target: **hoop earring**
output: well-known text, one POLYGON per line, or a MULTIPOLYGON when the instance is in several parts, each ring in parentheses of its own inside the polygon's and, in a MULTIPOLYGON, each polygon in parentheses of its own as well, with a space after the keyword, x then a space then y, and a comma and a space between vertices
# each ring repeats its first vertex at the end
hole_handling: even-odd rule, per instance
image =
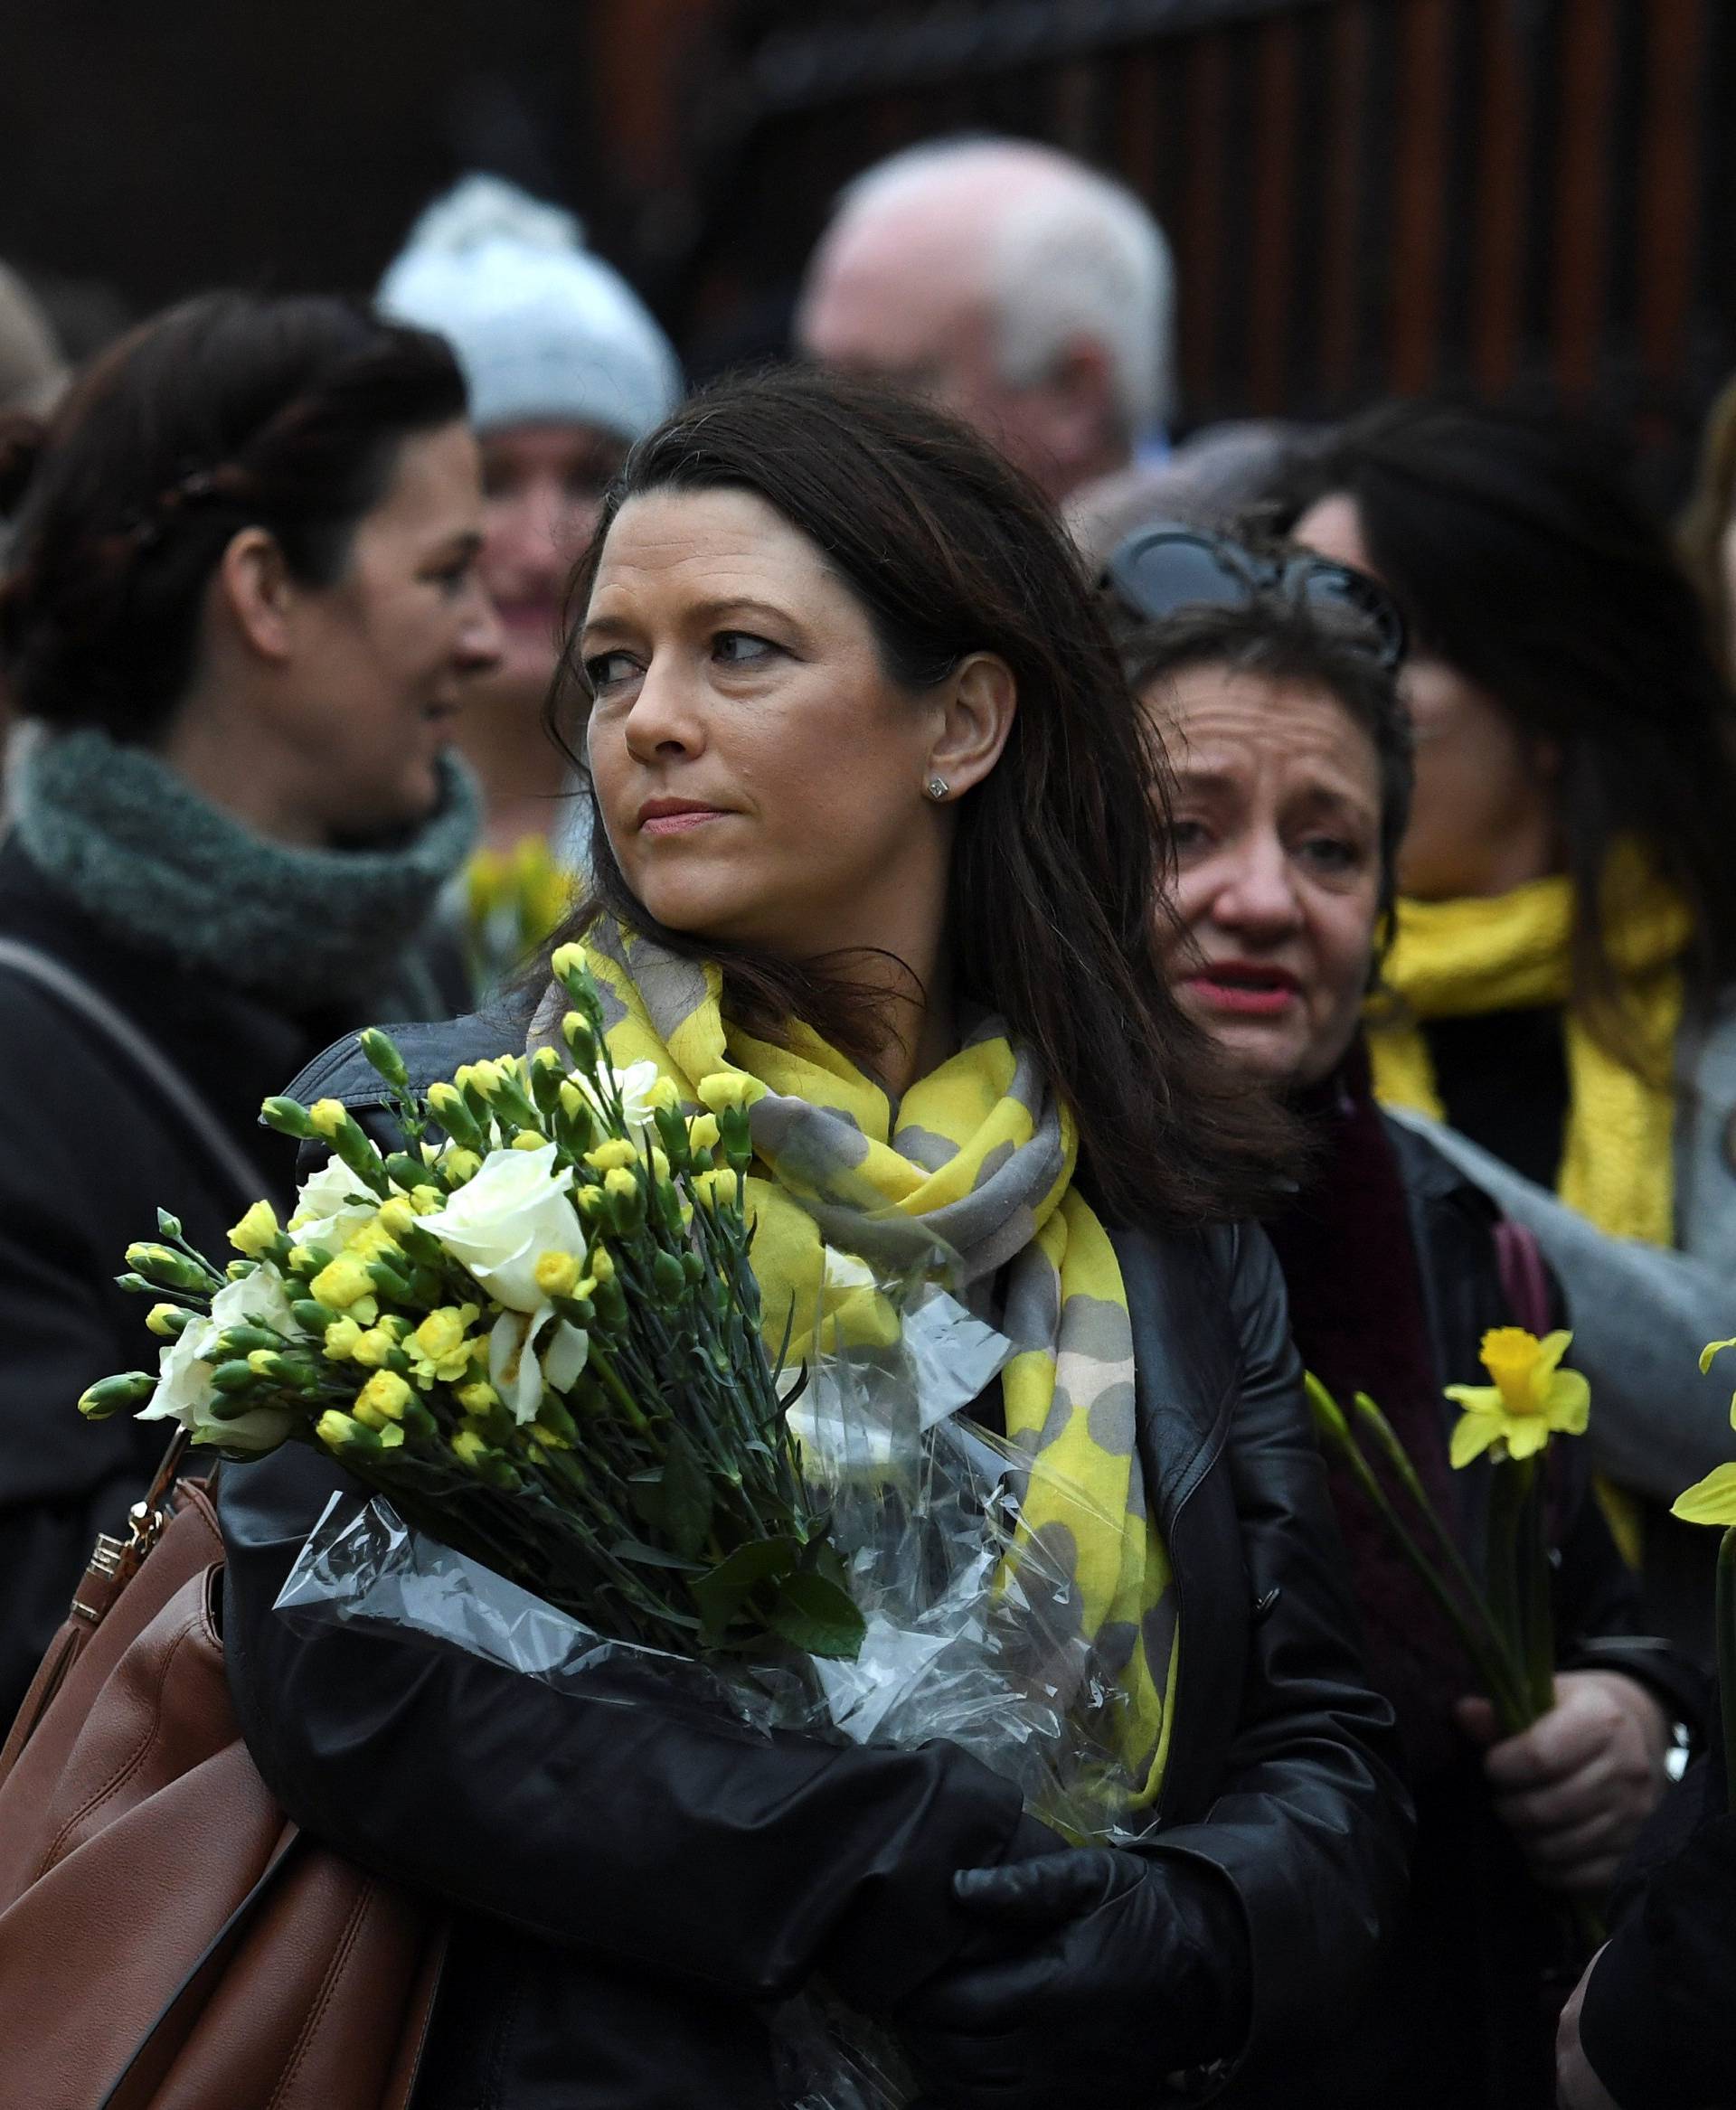
POLYGON ((945 779, 937 776, 929 779, 926 787, 927 796, 937 804, 948 798, 949 787, 945 779))

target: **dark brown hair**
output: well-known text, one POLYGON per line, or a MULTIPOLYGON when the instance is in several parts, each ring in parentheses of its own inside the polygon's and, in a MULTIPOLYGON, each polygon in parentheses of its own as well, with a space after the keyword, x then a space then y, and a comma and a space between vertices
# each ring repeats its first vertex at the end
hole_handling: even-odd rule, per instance
MULTIPOLYGON (((1111 1217, 1178 1229, 1269 1206, 1288 1155, 1288 1127, 1231 1071, 1169 994, 1156 929, 1163 881, 1147 787, 1162 771, 1076 556, 1038 493, 976 436, 933 410, 862 383, 793 371, 725 383, 679 411, 632 449, 574 580, 570 637, 551 708, 558 721, 584 693, 576 640, 609 528, 625 504, 649 492, 739 489, 758 496, 814 544, 865 610, 890 678, 914 691, 934 685, 975 650, 999 655, 1015 675, 1019 709, 999 765, 959 802, 948 914, 960 994, 999 1015, 1036 1054, 1078 1117, 1089 1180, 1111 1217)), ((607 915, 679 953, 719 962, 731 1013, 764 1031, 800 1017, 864 1060, 878 1050, 837 960, 791 962, 712 945, 657 927, 627 885, 595 812, 591 888, 564 937, 607 915)))
POLYGON ((1704 614, 1661 525, 1645 510, 1607 436, 1571 423, 1440 402, 1391 405, 1350 423, 1294 466, 1278 517, 1291 523, 1316 499, 1337 493, 1354 501, 1372 566, 1401 608, 1416 652, 1432 654, 1484 690, 1528 739, 1555 744, 1561 757, 1555 803, 1575 904, 1573 1004, 1615 1057, 1634 1063, 1620 974, 1611 956, 1603 882, 1611 850, 1626 836, 1637 839, 1689 909, 1694 930, 1684 966, 1694 998, 1711 1003, 1736 976, 1736 787, 1731 699, 1712 653, 1704 614))
POLYGON ((438 336, 385 323, 345 302, 326 297, 266 298, 221 292, 193 299, 142 325, 101 356, 68 394, 45 429, 12 422, 0 447, 0 517, 19 506, 0 592, 0 663, 14 709, 59 726, 96 725, 119 739, 148 743, 166 722, 192 677, 205 589, 229 541, 245 526, 269 530, 293 576, 314 587, 332 583, 344 570, 354 524, 385 493, 403 438, 463 417, 466 388, 451 352, 438 336))
MULTIPOLYGON (((1410 717, 1399 697, 1395 675, 1377 657, 1375 634, 1345 606, 1328 611, 1279 588, 1256 588, 1241 605, 1185 607, 1162 621, 1129 620, 1115 624, 1123 664, 1136 695, 1187 669, 1208 666, 1324 692, 1336 701, 1374 749, 1380 779, 1380 916, 1387 924, 1396 899, 1397 852, 1407 824, 1414 784, 1413 735, 1410 717)), ((1268 554, 1263 544, 1250 537, 1246 545, 1268 554)))

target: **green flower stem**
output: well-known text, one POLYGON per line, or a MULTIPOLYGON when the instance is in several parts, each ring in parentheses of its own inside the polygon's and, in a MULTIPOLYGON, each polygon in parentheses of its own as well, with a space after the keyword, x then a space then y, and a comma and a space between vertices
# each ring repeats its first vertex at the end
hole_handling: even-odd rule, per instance
POLYGON ((1729 1809, 1736 1813, 1736 1528, 1724 1532, 1718 1554, 1716 1585, 1716 1634, 1722 1724, 1723 1735, 1729 1809))
MULTIPOLYGON (((1505 1653, 1507 1644, 1491 1623, 1484 1588, 1473 1573, 1454 1536, 1431 1501, 1395 1432, 1373 1401, 1365 1394, 1355 1395, 1358 1410, 1374 1430, 1384 1454, 1420 1511, 1463 1594, 1463 1602, 1483 1628, 1490 1646, 1505 1653)), ((1511 1666, 1513 1689, 1518 1690, 1517 1664, 1511 1666)))
POLYGON ((1555 1647, 1546 1514, 1547 1485, 1540 1457, 1526 1461, 1528 1481, 1525 1502, 1520 1514, 1517 1552, 1524 1609, 1524 1651, 1530 1701, 1535 1719, 1551 1711, 1555 1704, 1554 1673, 1555 1647))
POLYGON ((1321 1415, 1316 1406, 1316 1423, 1344 1456, 1362 1491, 1453 1625, 1503 1724, 1524 1725, 1521 1680, 1510 1652, 1501 1644, 1500 1634, 1491 1626, 1480 1625, 1464 1607, 1397 1512, 1341 1415, 1335 1420, 1321 1415))

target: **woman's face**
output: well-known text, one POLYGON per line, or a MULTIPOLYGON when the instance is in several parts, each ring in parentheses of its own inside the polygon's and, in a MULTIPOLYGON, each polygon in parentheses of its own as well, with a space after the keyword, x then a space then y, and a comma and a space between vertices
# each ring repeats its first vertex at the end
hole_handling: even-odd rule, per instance
POLYGON ((492 429, 480 436, 485 533, 480 573, 500 615, 503 645, 500 667, 493 687, 539 706, 554 674, 567 577, 595 527, 603 495, 627 457, 627 443, 614 434, 587 424, 533 423, 492 429))
POLYGON ((1141 701, 1162 736, 1175 774, 1173 845, 1178 871, 1173 898, 1181 928, 1160 925, 1170 980, 1181 1002, 1238 1067, 1279 1088, 1306 1086, 1327 1075, 1352 1043, 1368 984, 1380 893, 1381 782, 1374 745, 1337 700, 1325 690, 1204 665, 1183 670, 1151 685, 1141 701))
MULTIPOLYGON (((1440 658, 1415 650, 1407 659, 1399 685, 1414 726, 1416 781, 1410 820, 1399 853, 1399 883, 1403 893, 1423 900, 1497 895, 1558 869, 1559 854, 1552 787, 1553 750, 1532 739, 1494 697, 1440 658)), ((1295 525, 1293 540, 1376 579, 1355 500, 1334 494, 1315 504, 1295 525)))
POLYGON ((345 570, 327 589, 294 588, 288 595, 278 679, 264 703, 275 748, 316 839, 362 840, 410 825, 432 813, 439 799, 439 758, 452 739, 459 711, 476 676, 493 669, 499 656, 500 628, 476 568, 481 542, 481 500, 476 441, 465 423, 458 422, 403 441, 384 495, 354 527, 345 570))
POLYGON ((898 949, 900 933, 944 898, 952 815, 922 796, 944 704, 937 695, 911 692, 888 678, 865 610, 810 542, 759 497, 741 491, 656 492, 628 500, 609 529, 580 635, 580 654, 593 692, 587 745, 604 828, 628 886, 654 918, 670 928, 800 960, 857 947, 898 949))

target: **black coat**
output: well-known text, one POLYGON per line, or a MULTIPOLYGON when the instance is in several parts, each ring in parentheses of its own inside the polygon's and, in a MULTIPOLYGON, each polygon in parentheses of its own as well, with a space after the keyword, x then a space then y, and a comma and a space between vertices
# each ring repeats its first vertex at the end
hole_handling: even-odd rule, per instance
MULTIPOLYGON (((62 1616, 98 1531, 118 1530, 167 1444, 167 1425, 127 1419, 87 1425, 74 1409, 78 1396, 96 1378, 153 1363, 157 1343, 145 1329, 146 1301, 113 1286, 130 1241, 156 1236, 156 1209, 173 1208, 196 1247, 216 1256, 249 1198, 128 1057, 52 994, 3 966, 0 972, 0 1725, 9 1722, 42 1650, 62 1616)), ((299 1013, 108 932, 48 880, 13 839, 0 844, 0 936, 24 941, 64 964, 137 1025, 193 1086, 258 1174, 253 1194, 283 1198, 293 1192, 293 1147, 259 1124, 259 1102, 356 1016, 335 1006, 299 1013)))
MULTIPOLYGON (((457 1927, 417 2102, 427 2110, 580 2110, 581 2105, 769 2105, 774 2099, 760 2011, 820 1971, 855 2004, 887 2015, 961 1945, 948 1888, 953 1870, 1053 1844, 1022 1818, 1015 1790, 945 1743, 913 1753, 746 1737, 724 1720, 681 1712, 654 1693, 637 1711, 552 1690, 478 1661, 347 1631, 297 1634, 269 1609, 304 1537, 344 1474, 316 1454, 297 1448, 225 1472, 221 1508, 229 1557, 224 1628, 232 1690, 249 1745, 267 1781, 297 1821, 362 1862, 458 1906, 457 1927)), ((1338 2011, 1367 1969, 1401 1896, 1410 1810, 1393 1770, 1390 1710, 1365 1688, 1353 1645, 1341 1549, 1302 1404, 1278 1270, 1260 1233, 1225 1229, 1189 1238, 1118 1237, 1133 1320, 1146 1481, 1174 1570, 1181 1627, 1175 1725, 1151 1853, 1198 1860, 1234 1886, 1252 1939, 1250 2070, 1265 2070, 1338 2011)), ((427 1079, 513 1043, 501 1026, 471 1022, 402 1036, 412 1075, 427 1079)), ((297 1082, 297 1097, 333 1096, 375 1118, 378 1080, 340 1050, 297 1082)), ((1153 2041, 1154 2101, 1165 2048, 1153 2041)))
POLYGON ((1622 2110, 1704 2110, 1736 2100, 1736 1817, 1731 1811, 1723 1738, 1714 1732, 1713 1745, 1656 1813, 1623 1871, 1619 1890, 1624 1909, 1587 1985, 1580 2021, 1581 2046, 1593 2068, 1622 2110))
MULTIPOLYGON (((1344 2041, 1331 2058, 1295 2077, 1294 2110, 1376 2110, 1399 2102, 1418 2110, 1540 2110, 1552 2102, 1553 2015, 1579 1967, 1561 1920, 1530 1876, 1514 1840, 1495 1816, 1477 1753, 1467 1745, 1457 1763, 1416 1784, 1418 1824, 1410 1899, 1362 2011, 1347 2018, 1344 2041)), ((1490 1201, 1417 1132, 1388 1118, 1381 1123, 1403 1188, 1437 1394, 1449 1382, 1481 1381, 1478 1350, 1486 1329, 1518 1323, 1503 1284, 1495 1236, 1497 1213, 1490 1201)), ((1552 1451, 1552 1504, 1557 1547, 1554 1598, 1559 1667, 1619 1669, 1651 1687, 1675 1718, 1696 1720, 1705 1698, 1700 1674, 1661 1641, 1639 1635, 1639 1588, 1617 1550, 1591 1492, 1585 1446, 1567 1443, 1552 1451)), ((1493 1468, 1485 1459, 1450 1476, 1459 1541, 1476 1563, 1486 1532, 1493 1468)), ((1443 1453, 1454 1411, 1442 1398, 1439 1417, 1443 1453)))

